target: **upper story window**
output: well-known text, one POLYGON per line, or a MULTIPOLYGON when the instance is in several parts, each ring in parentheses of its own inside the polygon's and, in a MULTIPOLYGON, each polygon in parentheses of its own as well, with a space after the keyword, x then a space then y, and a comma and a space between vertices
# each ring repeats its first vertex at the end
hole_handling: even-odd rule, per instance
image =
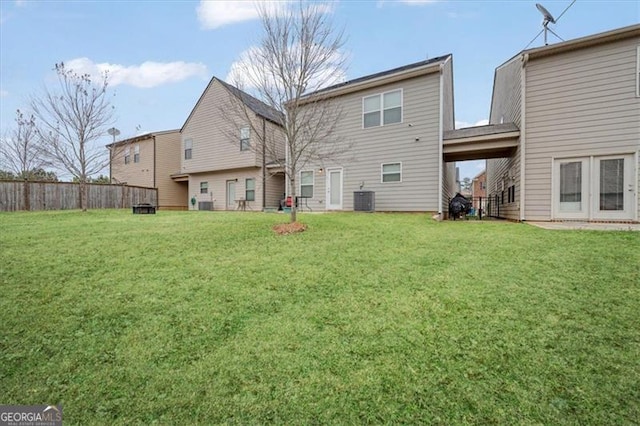
POLYGON ((139 163, 140 161, 140 148, 138 144, 137 143, 134 147, 134 163, 139 163))
POLYGON ((245 127, 240 129, 240 149, 241 151, 245 151, 250 149, 250 129, 249 127, 245 127))
POLYGON ((208 192, 208 182, 200 182, 200 193, 203 194, 207 194, 208 192))
POLYGON ((314 182, 314 171, 301 171, 300 176, 300 196, 304 197, 313 198, 314 182))
POLYGON ((184 159, 187 160, 191 159, 192 157, 192 139, 185 139, 184 144, 184 159))
POLYGON ((381 171, 381 180, 383 183, 396 182, 402 182, 402 164, 398 162, 399 163, 390 163, 382 164, 381 171))
POLYGON ((255 201, 255 179, 253 178, 249 178, 245 180, 245 200, 248 201, 255 201))
POLYGON ((129 164, 130 162, 130 149, 131 148, 127 147, 124 154, 124 162, 125 164, 129 164))
POLYGON ((363 128, 375 127, 398 123, 402 123, 402 89, 392 91, 365 97, 363 99, 363 128))

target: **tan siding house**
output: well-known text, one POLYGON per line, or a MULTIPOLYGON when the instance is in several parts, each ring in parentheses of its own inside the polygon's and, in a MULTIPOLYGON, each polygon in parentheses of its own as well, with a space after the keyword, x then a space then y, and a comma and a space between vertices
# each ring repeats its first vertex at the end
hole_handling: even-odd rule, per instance
MULTIPOLYGON (((441 57, 361 78, 313 93, 308 97, 321 96, 339 100, 343 109, 342 119, 338 125, 336 137, 349 144, 350 150, 342 159, 311 164, 301 170, 307 177, 312 175, 312 197, 305 200, 302 210, 309 208, 314 211, 354 211, 354 191, 373 191, 375 195, 375 211, 414 211, 443 212, 443 200, 451 196, 454 185, 445 179, 453 177, 450 168, 442 160, 442 131, 453 126, 453 108, 451 55, 441 57), (387 110, 393 110, 393 114, 385 115, 387 110)), ((297 176, 297 194, 301 193, 301 176, 297 176)))
POLYGON ((284 144, 280 130, 281 115, 260 101, 214 77, 208 85, 181 129, 180 171, 173 176, 175 180, 187 180, 190 202, 190 209, 236 210, 241 209, 260 211, 266 208, 278 208, 280 199, 284 196, 284 178, 282 172, 273 172, 265 166, 275 160, 275 156, 284 152, 284 144), (246 114, 237 111, 240 100, 246 114), (263 141, 269 149, 262 151, 263 141))
POLYGON ((506 121, 515 122, 521 130, 518 150, 508 158, 487 161, 488 194, 500 198, 500 216, 517 220, 545 221, 554 220, 638 221, 639 202, 637 193, 640 183, 638 173, 640 142, 639 52, 640 40, 640 24, 604 33, 524 51, 496 70, 491 116, 491 123, 506 121), (502 201, 505 189, 514 185, 515 197, 508 196, 509 203, 502 201))
POLYGON ((133 185, 158 189, 158 208, 165 210, 183 210, 187 208, 187 185, 171 179, 170 174, 180 170, 180 160, 181 140, 179 130, 171 130, 169 131, 153 132, 113 143, 108 146, 110 153, 110 174, 112 183, 133 185))

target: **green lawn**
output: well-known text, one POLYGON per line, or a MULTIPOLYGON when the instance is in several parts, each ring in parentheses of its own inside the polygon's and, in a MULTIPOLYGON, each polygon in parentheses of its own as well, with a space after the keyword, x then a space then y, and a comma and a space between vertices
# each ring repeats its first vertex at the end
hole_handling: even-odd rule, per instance
POLYGON ((547 231, 521 224, 494 222, 435 222, 423 214, 354 214, 300 215, 310 228, 300 235, 276 236, 270 226, 286 219, 283 215, 254 213, 160 212, 156 215, 133 215, 128 211, 0 213, 0 404, 63 404, 65 424, 202 424, 221 423, 352 424, 356 423, 633 424, 640 420, 640 232, 547 231))

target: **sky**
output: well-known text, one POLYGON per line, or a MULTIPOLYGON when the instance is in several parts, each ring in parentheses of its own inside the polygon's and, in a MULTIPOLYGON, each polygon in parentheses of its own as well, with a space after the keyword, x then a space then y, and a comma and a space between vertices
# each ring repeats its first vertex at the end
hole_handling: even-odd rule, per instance
MULTIPOLYGON (((227 80, 234 63, 260 41, 261 27, 252 1, 118 1, 0 0, 0 135, 14 127, 16 109, 28 111, 29 97, 43 93, 45 87, 55 88, 54 64, 61 62, 74 69, 95 74, 109 68, 110 88, 114 93, 115 126, 124 138, 147 132, 181 128, 212 76, 227 80)), ((527 47, 543 45, 542 35, 532 41, 542 28, 542 16, 532 1, 340 0, 329 4, 327 10, 335 27, 344 31, 346 41, 343 54, 349 59, 344 78, 351 79, 450 53, 453 57, 455 115, 457 128, 486 124, 490 107, 494 69, 527 47)), ((549 28, 566 40, 640 23, 640 0, 606 1, 539 0, 559 20, 549 28)), ((461 178, 475 176, 484 166, 484 162, 459 162, 461 178)), ((549 34, 550 44, 560 40, 549 34)), ((273 7, 288 7, 285 1, 273 7)), ((105 134, 105 144, 112 140, 105 134)))

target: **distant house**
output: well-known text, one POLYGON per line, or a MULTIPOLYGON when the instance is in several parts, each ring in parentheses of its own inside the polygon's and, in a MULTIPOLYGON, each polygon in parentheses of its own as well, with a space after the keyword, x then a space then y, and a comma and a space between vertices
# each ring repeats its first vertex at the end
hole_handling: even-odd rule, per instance
POLYGON ((491 127, 511 126, 513 136, 506 139, 504 157, 487 160, 487 189, 491 206, 499 208, 499 216, 515 220, 546 221, 556 220, 637 221, 640 208, 637 192, 639 184, 640 118, 640 24, 599 34, 523 51, 496 69, 490 117, 491 127))
MULTIPOLYGON (((483 170, 475 176, 472 180, 471 190, 471 194, 473 201, 472 207, 477 210, 481 206, 481 199, 486 201, 486 170, 483 170)), ((482 205, 484 205, 483 201, 482 205)))
POLYGON ((299 187, 295 193, 307 195, 306 206, 315 211, 350 211, 357 207, 356 194, 368 190, 374 193, 376 211, 418 211, 442 213, 446 208, 449 197, 455 194, 455 164, 443 162, 443 134, 454 127, 452 67, 452 55, 447 55, 356 79, 309 94, 303 98, 303 103, 321 102, 328 99, 339 102, 343 110, 343 118, 337 125, 336 138, 350 144, 350 153, 339 160, 329 160, 307 165, 296 178, 299 187))
POLYGON ((175 182, 187 182, 189 199, 196 202, 188 208, 206 210, 235 210, 239 208, 261 211, 266 208, 277 208, 285 192, 283 171, 273 164, 280 158, 274 158, 274 150, 262 151, 262 143, 268 143, 270 147, 280 146, 284 157, 284 142, 280 130, 283 118, 280 113, 258 100, 213 76, 180 131, 181 141, 181 151, 177 157, 180 163, 179 171, 170 176, 175 182), (250 116, 242 116, 228 110, 238 100, 243 102, 250 116))
POLYGON ((110 169, 111 183, 131 185, 158 189, 158 208, 165 210, 184 210, 187 206, 187 186, 171 179, 170 175, 172 171, 178 171, 180 167, 180 153, 181 143, 179 130, 170 130, 149 133, 106 145, 110 153, 110 169))

